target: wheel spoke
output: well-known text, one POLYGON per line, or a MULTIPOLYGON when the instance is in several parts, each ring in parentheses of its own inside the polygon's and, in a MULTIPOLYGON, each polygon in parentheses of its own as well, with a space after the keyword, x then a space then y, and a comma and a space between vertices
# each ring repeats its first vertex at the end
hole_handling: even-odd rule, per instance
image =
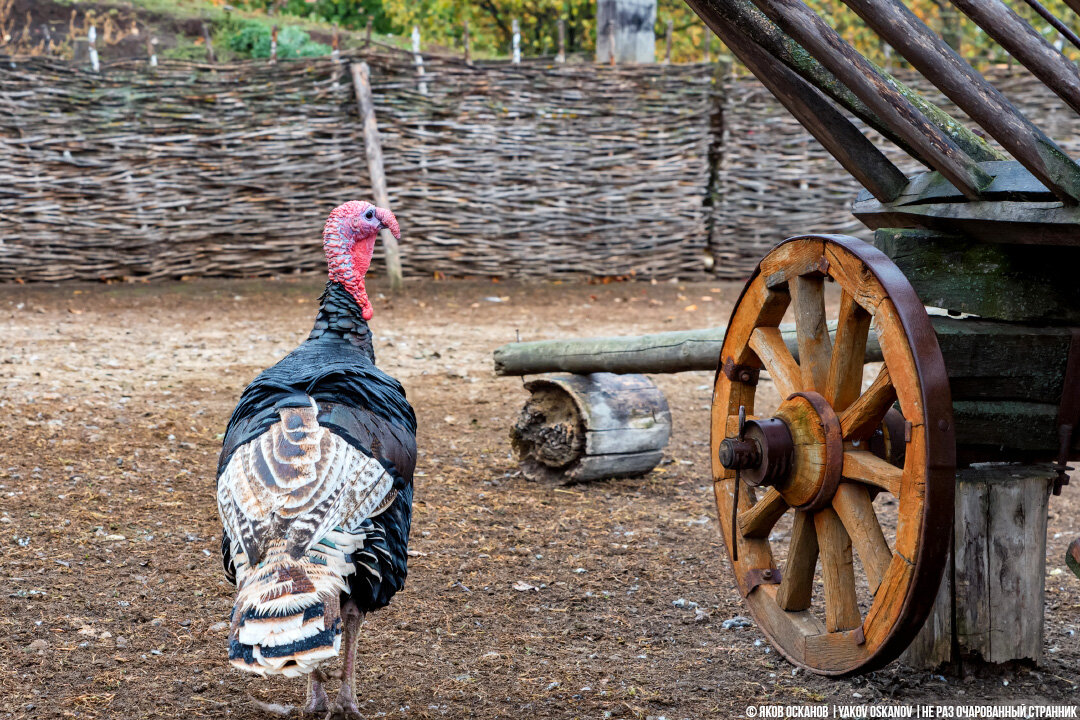
POLYGON ((892 384, 888 367, 883 365, 879 373, 869 388, 839 415, 843 439, 861 440, 869 437, 880 425, 885 415, 896 400, 896 392, 892 384))
POLYGON ((782 398, 786 398, 799 389, 801 377, 800 369, 786 345, 779 329, 772 327, 759 327, 751 334, 750 345, 764 365, 782 398))
POLYGON ((770 488, 763 497, 751 507, 739 513, 738 523, 740 532, 744 537, 759 538, 768 537, 770 531, 789 506, 777 490, 770 488))
POLYGON ((890 492, 894 497, 899 497, 903 471, 868 451, 852 450, 847 450, 844 454, 842 470, 842 478, 863 483, 890 492))
POLYGON ((857 605, 851 544, 850 538, 836 512, 829 507, 815 514, 814 518, 822 565, 826 615, 826 628, 828 632, 851 630, 861 625, 862 619, 857 605))
POLYGON ((841 483, 832 501, 833 507, 847 531, 853 546, 861 561, 866 574, 871 594, 876 593, 881 581, 891 562, 892 555, 875 512, 867 489, 863 486, 850 483, 841 483))
POLYGON ((799 362, 802 373, 803 386, 822 393, 827 386, 832 349, 831 339, 827 327, 824 298, 824 278, 817 275, 805 275, 794 278, 789 284, 789 288, 792 292, 795 311, 796 332, 799 352, 799 362))
POLYGON ((862 374, 868 334, 872 317, 866 310, 856 303, 853 297, 846 290, 843 291, 836 335, 828 375, 828 380, 824 395, 837 412, 844 410, 861 395, 862 374))
POLYGON ((799 611, 808 609, 811 604, 814 574, 819 551, 817 538, 812 517, 802 511, 796 511, 793 522, 788 554, 776 600, 779 606, 786 611, 799 611))

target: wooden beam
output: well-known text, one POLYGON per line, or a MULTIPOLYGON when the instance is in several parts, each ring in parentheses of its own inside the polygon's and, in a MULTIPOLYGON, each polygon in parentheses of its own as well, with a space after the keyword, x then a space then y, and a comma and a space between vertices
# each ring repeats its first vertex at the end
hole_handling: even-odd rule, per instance
POLYGON ((776 601, 780 608, 786 611, 800 611, 810 608, 812 599, 814 574, 819 553, 817 537, 812 516, 803 511, 796 511, 792 524, 787 561, 784 567, 781 582, 776 595, 776 601))
MULTIPOLYGON (((930 165, 923 157, 885 123, 845 85, 797 42, 781 30, 748 0, 688 0, 688 5, 715 28, 722 22, 734 28, 737 33, 762 48, 767 53, 781 62, 811 85, 923 164, 930 165)), ((876 71, 898 92, 908 99, 931 122, 952 138, 966 155, 977 161, 1001 160, 1006 158, 984 140, 888 73, 874 66, 876 71)))
POLYGON ((712 26, 719 37, 728 47, 785 107, 860 184, 882 202, 888 202, 896 198, 907 184, 907 177, 852 124, 804 80, 760 47, 723 18, 719 18, 712 26))
POLYGON ((957 7, 1076 111, 1080 113, 1080 69, 1053 46, 1028 23, 1000 0, 952 0, 953 4, 957 7))
POLYGON ((983 187, 990 183, 991 177, 981 169, 973 159, 966 155, 951 137, 927 119, 909 100, 886 81, 865 58, 840 37, 838 33, 800 0, 754 0, 755 4, 775 23, 798 42, 827 68, 902 138, 967 197, 977 199, 983 187))
MULTIPOLYGON (((375 206, 390 209, 389 198, 384 170, 382 153, 370 81, 370 73, 367 63, 361 62, 351 64, 352 78, 365 138, 365 149, 375 206)), ((383 229, 379 236, 384 246, 387 271, 390 281, 390 288, 394 291, 402 290, 403 278, 398 242, 389 230, 383 229)))
MULTIPOLYGON (((1080 198, 1080 168, 1066 155, 1064 151, 1021 113, 981 75, 953 50, 939 40, 937 35, 899 0, 843 0, 862 19, 971 118, 981 126, 1060 199, 1069 204, 1076 204, 1080 198)), ((799 0, 758 0, 782 5, 787 13, 792 7, 804 6, 799 0)))
POLYGON ((860 626, 862 622, 857 600, 854 577, 851 540, 836 512, 830 507, 815 513, 814 520, 821 560, 826 612, 826 628, 828 632, 850 630, 860 626))

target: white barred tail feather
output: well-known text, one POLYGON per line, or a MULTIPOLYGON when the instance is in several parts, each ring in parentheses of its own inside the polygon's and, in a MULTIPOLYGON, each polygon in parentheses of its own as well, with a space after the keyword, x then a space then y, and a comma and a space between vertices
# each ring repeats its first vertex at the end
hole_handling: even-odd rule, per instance
POLYGON ((338 654, 341 634, 340 596, 348 591, 347 577, 356 570, 348 555, 362 548, 367 534, 361 523, 387 507, 395 494, 392 476, 380 462, 318 423, 318 405, 307 395, 295 395, 275 405, 281 421, 236 450, 218 481, 218 507, 231 544, 238 588, 229 637, 229 658, 234 667, 257 673, 293 676, 307 673, 338 654))

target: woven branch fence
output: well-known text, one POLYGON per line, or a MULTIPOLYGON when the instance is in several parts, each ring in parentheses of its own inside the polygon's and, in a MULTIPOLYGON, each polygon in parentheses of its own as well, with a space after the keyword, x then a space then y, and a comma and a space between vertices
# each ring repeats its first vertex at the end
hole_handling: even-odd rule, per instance
MULTIPOLYGON (((719 277, 744 278, 764 251, 788 235, 807 231, 859 232, 847 209, 857 190, 855 183, 753 79, 716 81, 715 65, 632 66, 556 65, 546 60, 468 65, 453 59, 425 56, 424 94, 410 54, 380 50, 363 56, 370 65, 393 210, 401 220, 403 265, 409 275, 544 277, 590 274, 665 278, 704 276, 708 253, 719 277)), ((98 75, 52 59, 0 61, 0 280, 53 281, 73 279, 274 274, 321 269, 320 227, 330 209, 344 200, 369 197, 369 179, 348 65, 351 59, 220 65, 165 63, 153 69, 132 60, 104 66, 98 75)), ((1077 123, 1038 82, 1022 76, 1002 84, 1008 95, 1068 147, 1080 139, 1077 123)))

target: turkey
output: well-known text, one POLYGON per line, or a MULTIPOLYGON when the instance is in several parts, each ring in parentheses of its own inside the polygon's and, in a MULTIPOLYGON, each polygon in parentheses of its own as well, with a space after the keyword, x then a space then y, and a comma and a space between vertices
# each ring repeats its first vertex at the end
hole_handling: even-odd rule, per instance
POLYGON ((222 555, 226 575, 237 587, 228 641, 228 658, 234 667, 262 675, 309 676, 305 712, 328 711, 335 716, 359 717, 354 685, 357 638, 364 614, 387 605, 405 581, 416 449, 416 419, 400 383, 376 367, 368 322, 374 314, 364 285, 377 234, 383 227, 400 238, 398 223, 390 211, 354 200, 332 210, 322 236, 330 275, 308 340, 247 385, 228 423, 217 471, 217 504, 223 526, 222 555), (345 646, 340 691, 334 703, 328 703, 325 666, 345 646))

